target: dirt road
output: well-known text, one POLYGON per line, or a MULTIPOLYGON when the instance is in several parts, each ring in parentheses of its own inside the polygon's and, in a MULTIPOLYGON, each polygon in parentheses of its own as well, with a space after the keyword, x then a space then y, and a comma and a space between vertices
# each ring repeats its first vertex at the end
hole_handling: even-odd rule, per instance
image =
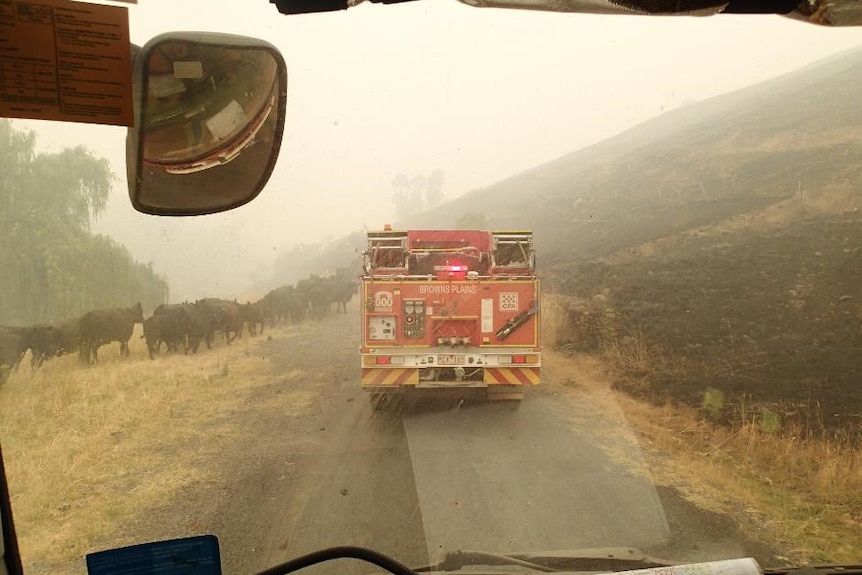
MULTIPOLYGON (((772 554, 742 536, 727 518, 700 510, 669 489, 655 487, 650 480, 647 461, 619 418, 601 412, 572 382, 566 358, 548 353, 543 385, 530 391, 519 410, 458 397, 432 401, 406 401, 384 412, 374 411, 358 385, 358 313, 352 309, 348 314, 332 315, 320 322, 291 327, 254 346, 285 379, 247 399, 247 410, 233 416, 243 418, 244 438, 221 438, 220 481, 189 493, 145 517, 134 529, 151 537, 211 532, 220 538, 225 574, 247 574, 314 550, 333 545, 360 545, 384 552, 409 565, 425 564, 444 550, 521 551, 594 547, 631 546, 678 561, 754 555, 769 564, 772 554), (263 408, 287 390, 308 390, 311 403, 302 416, 287 417, 263 408)), ((340 573, 369 573, 368 565, 343 562, 337 566, 340 573)), ((315 571, 332 572, 332 565, 315 571)))

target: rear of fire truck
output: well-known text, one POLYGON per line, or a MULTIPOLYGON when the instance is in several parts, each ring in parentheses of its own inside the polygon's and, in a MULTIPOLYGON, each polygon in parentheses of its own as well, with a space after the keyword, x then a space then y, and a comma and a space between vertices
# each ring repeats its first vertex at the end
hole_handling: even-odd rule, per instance
POLYGON ((523 398, 525 388, 539 383, 541 362, 539 281, 535 274, 535 257, 532 232, 525 231, 441 230, 385 230, 368 232, 362 281, 361 383, 376 402, 395 394, 420 389, 484 388, 488 399, 518 402, 523 398))

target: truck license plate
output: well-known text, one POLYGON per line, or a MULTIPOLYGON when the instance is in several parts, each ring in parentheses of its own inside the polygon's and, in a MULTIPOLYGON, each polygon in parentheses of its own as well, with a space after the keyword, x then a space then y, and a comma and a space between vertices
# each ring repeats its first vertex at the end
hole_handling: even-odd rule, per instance
POLYGON ((466 363, 464 354, 447 354, 445 355, 437 355, 437 361, 438 365, 463 365, 466 363))

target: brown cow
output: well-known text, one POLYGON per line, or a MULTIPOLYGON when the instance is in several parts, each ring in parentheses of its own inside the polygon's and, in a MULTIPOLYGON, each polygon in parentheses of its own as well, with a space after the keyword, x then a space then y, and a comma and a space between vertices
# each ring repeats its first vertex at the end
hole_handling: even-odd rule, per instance
POLYGON ((135 323, 143 323, 143 314, 140 302, 132 307, 96 310, 88 312, 80 318, 80 336, 81 340, 80 355, 81 360, 88 363, 98 361, 97 350, 102 345, 115 341, 120 342, 120 356, 128 356, 128 343, 131 338, 135 323))

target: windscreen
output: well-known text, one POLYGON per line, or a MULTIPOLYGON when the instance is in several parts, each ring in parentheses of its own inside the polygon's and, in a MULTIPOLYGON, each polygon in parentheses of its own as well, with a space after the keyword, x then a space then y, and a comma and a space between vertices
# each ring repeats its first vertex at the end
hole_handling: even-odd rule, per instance
MULTIPOLYGON (((531 561, 543 570, 607 572, 641 567, 643 555, 674 563, 752 557, 762 566, 861 562, 860 392, 862 105, 862 31, 806 26, 781 17, 649 18, 470 8, 458 2, 366 3, 340 13, 284 17, 267 2, 149 0, 128 6, 132 41, 141 46, 168 29, 209 30, 262 38, 282 52, 291 77, 280 153, 265 188, 254 201, 225 213, 183 218, 147 217, 128 205, 124 128, 0 118, 0 436, 25 574, 83 575, 87 553, 150 541, 213 534, 218 537, 224 574, 247 575, 325 547, 351 544, 377 550, 416 568, 456 551, 473 551, 452 573, 520 572, 531 561), (607 550, 599 563, 584 563, 589 550, 607 550)), ((364 575, 376 569, 350 559, 311 570, 364 575)), ((10 77, 0 57, 0 98, 10 98, 10 77)), ((273 70, 230 59, 223 64, 265 75, 273 70)), ((9 15, 0 4, 0 41, 9 15)))

